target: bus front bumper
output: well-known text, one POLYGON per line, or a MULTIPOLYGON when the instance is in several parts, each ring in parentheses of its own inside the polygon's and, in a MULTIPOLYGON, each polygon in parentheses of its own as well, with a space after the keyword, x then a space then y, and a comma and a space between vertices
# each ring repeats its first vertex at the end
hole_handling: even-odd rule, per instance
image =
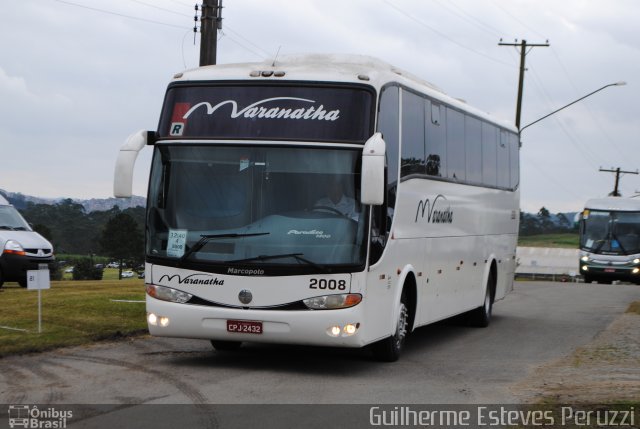
POLYGON ((350 308, 334 310, 267 310, 226 308, 174 303, 156 299, 146 295, 147 320, 150 334, 155 336, 230 341, 293 344, 338 347, 361 347, 367 344, 364 340, 361 304, 350 308), (260 331, 260 333, 231 332, 237 325, 249 326, 247 330, 260 331))
POLYGON ((580 261, 581 274, 585 277, 597 280, 602 280, 606 281, 611 280, 620 280, 635 283, 640 283, 640 267, 635 264, 621 264, 611 265, 580 261))

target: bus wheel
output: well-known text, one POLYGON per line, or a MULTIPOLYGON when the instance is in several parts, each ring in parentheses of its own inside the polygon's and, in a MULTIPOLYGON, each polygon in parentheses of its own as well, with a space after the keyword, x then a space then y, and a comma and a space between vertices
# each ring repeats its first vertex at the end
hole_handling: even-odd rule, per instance
POLYGON ((467 315, 469 325, 479 327, 486 327, 489 325, 491 317, 494 298, 494 292, 496 285, 496 280, 495 271, 491 268, 488 279, 483 304, 479 307, 469 312, 467 315))
POLYGON ((231 351, 238 350, 243 342, 235 341, 229 341, 211 340, 211 343, 215 350, 220 351, 231 351))
POLYGON ((374 357, 378 360, 386 362, 393 362, 398 360, 402 350, 407 333, 409 318, 409 311, 407 305, 407 300, 405 292, 403 291, 398 308, 398 318, 395 331, 393 335, 389 337, 374 343, 372 349, 374 357))

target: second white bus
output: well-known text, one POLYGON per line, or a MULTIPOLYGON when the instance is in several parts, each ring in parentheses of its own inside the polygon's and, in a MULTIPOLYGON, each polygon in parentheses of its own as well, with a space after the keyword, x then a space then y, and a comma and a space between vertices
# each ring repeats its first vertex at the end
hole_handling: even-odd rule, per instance
POLYGON ((494 301, 503 298, 513 285, 519 213, 519 142, 517 129, 444 94, 433 86, 377 59, 357 56, 319 55, 286 57, 273 62, 207 66, 177 74, 168 87, 157 131, 133 134, 120 151, 114 184, 116 196, 129 196, 136 153, 148 144, 154 148, 147 203, 146 278, 148 324, 151 335, 208 339, 216 349, 235 349, 245 341, 351 347, 371 346, 376 357, 389 362, 398 359, 407 334, 421 326, 465 312, 473 325, 488 326, 494 301))
POLYGON ((640 284, 640 199, 615 197, 606 197, 588 200, 580 217, 580 271, 586 284, 594 282, 610 284, 614 281, 619 280, 640 284))

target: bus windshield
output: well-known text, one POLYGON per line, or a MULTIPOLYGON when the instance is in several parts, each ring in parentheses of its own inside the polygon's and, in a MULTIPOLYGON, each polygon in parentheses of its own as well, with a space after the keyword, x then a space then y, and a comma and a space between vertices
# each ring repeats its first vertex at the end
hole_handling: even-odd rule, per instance
POLYGON ((210 270, 224 272, 245 272, 232 267, 250 266, 263 268, 273 273, 285 267, 290 271, 304 267, 304 271, 337 271, 364 264, 366 246, 365 233, 366 216, 359 202, 360 172, 358 151, 353 149, 252 146, 201 146, 183 144, 156 144, 150 180, 147 227, 147 254, 149 258, 158 257, 172 259, 183 266, 190 264, 207 264, 210 270))
POLYGON ((625 255, 640 253, 640 212, 634 212, 598 211, 590 210, 583 215, 583 231, 581 235, 581 248, 598 254, 625 255))

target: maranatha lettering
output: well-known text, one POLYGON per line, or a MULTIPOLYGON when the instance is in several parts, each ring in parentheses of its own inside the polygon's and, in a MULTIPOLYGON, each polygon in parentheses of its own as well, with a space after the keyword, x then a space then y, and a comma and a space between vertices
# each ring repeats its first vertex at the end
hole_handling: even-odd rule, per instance
POLYGON ((169 282, 171 282, 177 277, 178 284, 197 285, 224 285, 224 279, 219 279, 211 275, 203 274, 192 274, 183 278, 177 274, 169 276, 165 274, 159 280, 161 283, 165 278, 169 282))
POLYGON ((230 118, 235 119, 241 117, 249 119, 257 118, 276 119, 315 120, 335 121, 340 118, 340 110, 325 110, 324 105, 294 108, 272 107, 264 107, 263 105, 274 101, 283 100, 298 101, 306 103, 316 103, 315 100, 293 97, 275 97, 258 101, 238 111, 238 103, 234 100, 225 100, 213 106, 208 102, 201 102, 193 106, 184 114, 183 119, 187 119, 193 112, 203 107, 206 107, 207 115, 211 115, 224 105, 231 104, 231 111, 230 118))
POLYGON ((429 198, 424 200, 420 200, 417 207, 415 219, 415 222, 418 222, 418 217, 424 218, 426 213, 427 221, 429 223, 453 223, 453 212, 450 206, 440 210, 443 201, 447 201, 446 197, 440 194, 439 193, 431 202, 429 198), (436 204, 438 201, 438 209, 436 209, 436 204))

